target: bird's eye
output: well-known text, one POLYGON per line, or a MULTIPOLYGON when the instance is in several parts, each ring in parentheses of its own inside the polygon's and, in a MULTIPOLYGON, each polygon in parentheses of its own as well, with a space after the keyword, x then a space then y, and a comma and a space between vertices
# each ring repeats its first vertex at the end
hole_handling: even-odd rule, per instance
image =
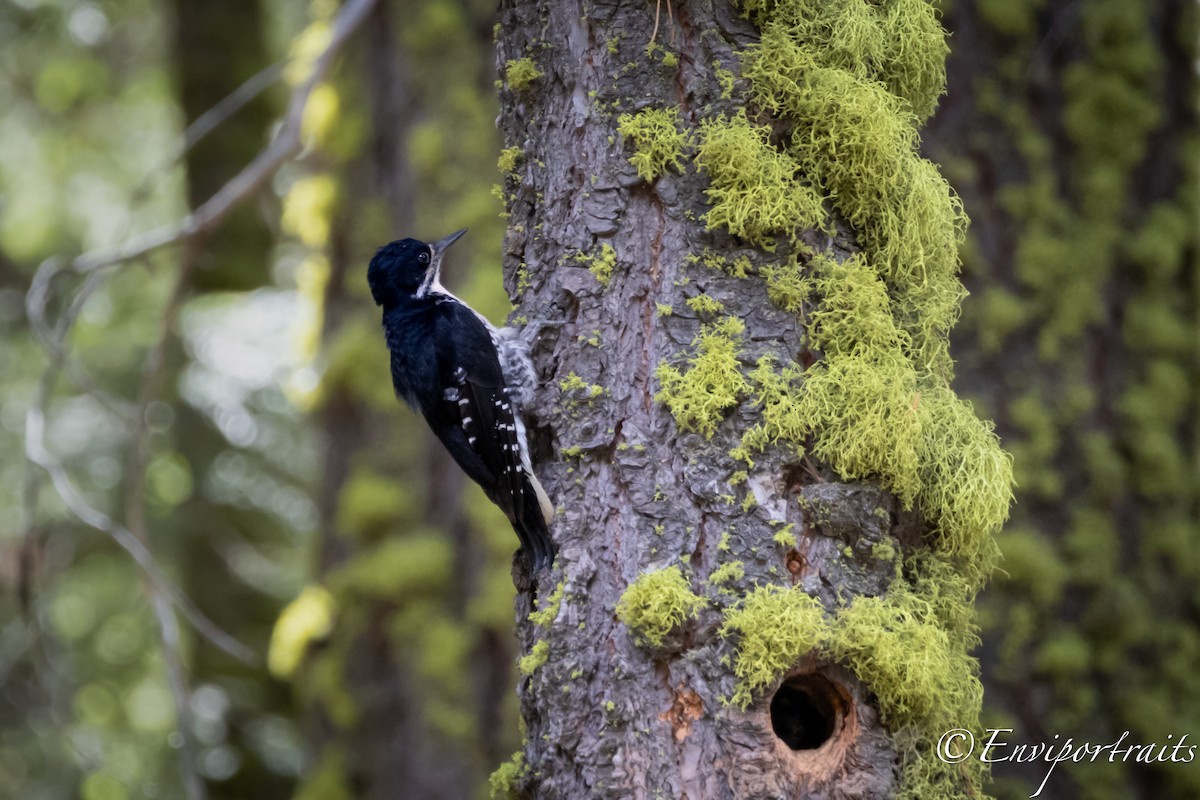
POLYGON ((428 264, 430 259, 429 252, 422 252, 418 254, 417 259, 421 264, 428 264))

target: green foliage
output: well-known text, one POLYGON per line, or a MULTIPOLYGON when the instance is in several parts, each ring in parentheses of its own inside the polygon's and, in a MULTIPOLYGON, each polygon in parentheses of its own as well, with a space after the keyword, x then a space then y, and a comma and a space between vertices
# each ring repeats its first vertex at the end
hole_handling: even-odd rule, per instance
POLYGON ((739 683, 730 701, 745 709, 752 701, 755 693, 769 686, 783 673, 795 665, 803 655, 821 646, 830 634, 820 602, 800 589, 768 585, 758 587, 749 593, 740 603, 726 611, 721 635, 725 637, 737 636, 737 652, 733 668, 739 683))
POLYGON ((693 343, 697 354, 688 359, 688 368, 685 373, 663 361, 658 365, 655 375, 660 384, 660 389, 655 395, 655 401, 666 404, 680 427, 685 430, 695 430, 711 438, 727 409, 736 404, 749 387, 738 366, 739 339, 744 331, 744 324, 736 318, 724 317, 716 322, 704 324, 693 343))
POLYGON ((449 583, 453 570, 453 555, 449 542, 443 537, 435 535, 411 534, 404 538, 385 540, 369 551, 365 551, 328 574, 326 583, 336 598, 368 598, 397 601, 420 594, 436 594, 449 583))
POLYGON ((623 114, 618 121, 618 131, 626 141, 632 143, 634 151, 630 161, 643 179, 649 182, 654 180, 669 168, 680 170, 683 151, 691 145, 691 138, 688 132, 682 129, 683 123, 676 108, 664 109, 650 109, 641 110, 635 114, 623 114))
POLYGON ((632 636, 642 646, 661 647, 666 636, 683 625, 696 611, 706 605, 706 601, 694 593, 678 565, 642 574, 624 591, 616 607, 617 618, 628 627, 632 636))

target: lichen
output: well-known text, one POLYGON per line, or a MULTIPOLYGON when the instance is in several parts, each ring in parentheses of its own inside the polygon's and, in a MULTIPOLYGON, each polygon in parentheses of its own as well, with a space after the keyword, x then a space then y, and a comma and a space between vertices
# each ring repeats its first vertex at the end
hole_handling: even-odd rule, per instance
POLYGON ((827 222, 821 194, 800 176, 804 174, 802 165, 771 144, 771 133, 768 127, 750 123, 744 110, 740 110, 731 117, 723 116, 701 122, 696 162, 709 175, 710 183, 705 193, 711 205, 703 220, 708 228, 722 227, 764 249, 773 251, 777 246, 776 235, 794 236, 801 231, 823 227, 827 222))
POLYGON ((654 401, 666 404, 681 429, 697 431, 710 438, 723 418, 726 410, 737 404, 749 387, 738 366, 739 341, 745 328, 741 321, 732 317, 725 317, 715 322, 704 324, 693 342, 697 354, 688 359, 688 369, 683 372, 663 361, 658 365, 655 375, 660 385, 654 401))
POLYGON ((325 587, 314 585, 305 588, 281 613, 272 632, 268 656, 268 665, 271 673, 282 679, 290 679, 299 666, 310 643, 323 639, 332 631, 337 602, 325 587))
POLYGON ((618 121, 618 131, 626 141, 633 145, 634 150, 629 162, 637 169, 638 175, 648 182, 652 182, 669 168, 681 171, 683 151, 692 145, 692 137, 683 127, 683 122, 676 108, 662 109, 650 108, 631 114, 623 114, 618 121))
POLYGON ((642 646, 661 647, 666 636, 683 625, 695 612, 706 605, 706 601, 692 591, 679 566, 672 566, 663 569, 644 573, 628 586, 617 603, 616 612, 618 619, 627 626, 636 642, 642 646))
POLYGON ((769 686, 784 672, 796 664, 803 655, 821 646, 827 639, 829 631, 820 602, 800 589, 768 585, 755 588, 737 605, 726 611, 720 634, 725 638, 737 637, 734 673, 738 680, 731 702, 743 708, 748 707, 757 693, 769 686))
POLYGON ((829 655, 850 667, 875 695, 883 722, 896 733, 898 742, 907 742, 916 752, 907 761, 901 796, 908 798, 939 796, 977 795, 988 777, 985 763, 973 758, 959 764, 944 764, 933 752, 933 744, 947 729, 966 728, 977 732, 983 692, 976 661, 968 655, 962 643, 951 637, 928 599, 910 590, 903 581, 897 580, 885 597, 859 597, 838 613, 826 645, 829 655))
POLYGON ((615 250, 611 245, 606 242, 601 244, 597 253, 591 255, 581 252, 574 256, 574 262, 586 265, 588 269, 602 286, 607 288, 610 282, 617 263, 617 258, 615 250))
POLYGON ((540 668, 548 661, 549 653, 549 642, 545 639, 540 639, 534 643, 529 653, 521 657, 518 661, 518 671, 525 676, 530 676, 540 668))
POLYGON ((501 173, 505 175, 514 174, 519 160, 523 157, 524 153, 521 147, 512 147, 504 148, 501 152, 497 162, 497 166, 501 173))
POLYGON ((510 89, 517 92, 524 91, 535 81, 544 75, 530 57, 506 61, 505 77, 510 89))
POLYGON ((720 586, 731 581, 735 582, 741 580, 745 575, 745 566, 743 562, 739 561, 729 561, 719 566, 710 573, 708 580, 709 583, 715 586, 720 586))
POLYGON ((541 599, 538 604, 538 610, 529 613, 528 619, 538 627, 546 628, 550 626, 559 613, 565 589, 566 581, 562 580, 557 585, 549 597, 541 599))
POLYGON ((524 778, 528 771, 523 751, 516 751, 509 760, 500 765, 489 777, 488 782, 490 800, 515 800, 520 796, 516 785, 524 778))
POLYGON ((701 294, 687 300, 686 305, 691 309, 701 315, 714 315, 719 314, 725 311, 724 305, 719 301, 707 294, 701 294))

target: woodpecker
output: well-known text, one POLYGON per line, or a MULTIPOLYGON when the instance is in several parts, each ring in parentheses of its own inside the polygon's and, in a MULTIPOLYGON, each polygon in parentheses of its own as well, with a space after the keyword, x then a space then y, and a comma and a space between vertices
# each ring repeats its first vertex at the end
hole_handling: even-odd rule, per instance
POLYGON ((548 528, 553 518, 553 507, 532 469, 520 407, 531 399, 536 380, 526 342, 511 328, 496 329, 489 321, 441 285, 440 274, 444 252, 466 232, 465 228, 431 244, 408 238, 384 244, 370 261, 367 277, 373 299, 382 309, 382 323, 390 357, 392 381, 396 395, 424 417, 429 426, 461 468, 506 515, 517 534, 528 565, 537 573, 551 565, 555 552, 548 528))

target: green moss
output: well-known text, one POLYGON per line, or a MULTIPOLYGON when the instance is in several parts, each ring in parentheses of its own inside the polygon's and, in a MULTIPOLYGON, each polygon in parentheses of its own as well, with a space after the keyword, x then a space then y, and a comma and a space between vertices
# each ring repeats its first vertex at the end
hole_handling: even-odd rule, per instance
POLYGON ((678 565, 642 574, 624 591, 616 607, 617 618, 628 627, 633 638, 642 646, 658 647, 662 645, 666 636, 681 626, 699 609, 706 605, 706 600, 692 592, 690 585, 678 565))
POLYGON ((281 613, 272 632, 268 657, 268 665, 271 673, 282 679, 290 679, 299 666, 310 643, 323 639, 331 633, 336 613, 336 603, 332 595, 322 586, 314 585, 305 588, 281 613))
POLYGON ((716 322, 702 325, 700 333, 693 342, 697 353, 688 360, 688 369, 684 372, 664 362, 658 365, 655 374, 661 388, 655 395, 655 401, 666 404, 681 429, 697 431, 710 438, 723 418, 725 411, 736 404, 749 387, 738 366, 739 341, 744 331, 744 324, 736 318, 724 317, 716 322))
POLYGON ((722 227, 764 249, 775 250, 777 234, 794 237, 799 231, 823 227, 827 222, 821 194, 801 177, 804 173, 801 164, 772 145, 770 127, 751 124, 743 109, 734 115, 702 121, 696 163, 709 174, 710 184, 705 192, 711 207, 704 217, 705 225, 711 229, 722 227))
POLYGON ((721 633, 723 637, 737 637, 737 650, 733 669, 738 681, 731 701, 743 708, 749 707, 756 693, 768 687, 781 675, 796 664, 803 655, 822 645, 830 633, 820 602, 798 588, 787 589, 773 585, 757 587, 737 605, 726 611, 721 633))
POLYGON ((635 149, 630 161, 644 180, 651 182, 671 167, 678 171, 682 169, 681 159, 685 150, 692 145, 691 135, 685 130, 677 109, 651 109, 641 110, 635 114, 623 114, 618 121, 618 131, 635 149))
POLYGON ((671 316, 673 312, 673 309, 671 305, 660 303, 662 302, 656 302, 656 315, 659 317, 671 316))
POLYGON ((488 779, 489 793, 490 800, 517 800, 520 796, 518 789, 518 783, 527 775, 528 771, 523 751, 516 751, 512 757, 493 772, 488 779))
POLYGON ((539 70, 531 58, 526 57, 507 61, 505 69, 505 77, 510 89, 517 92, 524 91, 535 81, 543 76, 543 72, 539 70))
POLYGON ((518 669, 520 673, 525 676, 530 676, 540 668, 547 662, 549 655, 549 642, 543 638, 534 643, 527 655, 521 657, 518 661, 518 669))

